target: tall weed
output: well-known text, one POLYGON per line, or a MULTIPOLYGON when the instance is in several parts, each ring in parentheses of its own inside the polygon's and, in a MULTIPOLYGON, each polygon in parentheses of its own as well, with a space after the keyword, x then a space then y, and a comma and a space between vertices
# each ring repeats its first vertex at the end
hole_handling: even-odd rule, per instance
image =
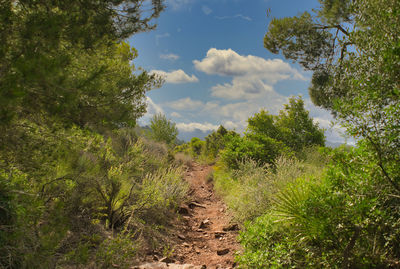
MULTIPOLYGON (((229 207, 232 211, 237 221, 243 223, 248 220, 251 220, 266 213, 271 207, 272 202, 277 193, 286 188, 287 185, 293 183, 299 178, 306 178, 315 177, 321 175, 324 166, 324 162, 310 162, 306 160, 301 161, 293 157, 280 156, 275 162, 274 166, 260 164, 254 160, 248 159, 238 163, 238 169, 234 170, 228 170, 220 161, 216 166, 214 178, 217 191, 223 195, 229 207)), ((322 154, 318 153, 322 158, 322 154)))

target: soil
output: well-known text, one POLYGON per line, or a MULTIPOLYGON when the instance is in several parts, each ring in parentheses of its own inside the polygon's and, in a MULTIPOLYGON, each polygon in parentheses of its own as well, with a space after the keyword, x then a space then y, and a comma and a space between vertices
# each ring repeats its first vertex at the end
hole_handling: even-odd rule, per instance
POLYGON ((240 246, 236 239, 238 235, 237 226, 231 222, 232 218, 227 211, 226 206, 218 195, 214 191, 212 181, 207 179, 213 167, 195 163, 194 162, 185 174, 185 180, 190 184, 189 199, 187 203, 181 206, 180 211, 180 219, 176 225, 176 234, 173 235, 175 244, 172 254, 170 258, 158 260, 165 263, 164 267, 153 267, 148 264, 139 268, 193 268, 186 266, 189 264, 194 265, 194 268, 209 268, 213 269, 218 268, 232 268, 236 267, 234 257, 240 246))

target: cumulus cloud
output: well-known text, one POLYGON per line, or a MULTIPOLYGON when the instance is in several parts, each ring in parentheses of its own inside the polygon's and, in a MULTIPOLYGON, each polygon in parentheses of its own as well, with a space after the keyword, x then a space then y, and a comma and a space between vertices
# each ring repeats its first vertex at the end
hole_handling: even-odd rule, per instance
POLYGON ((162 59, 174 61, 179 59, 180 57, 181 56, 171 53, 169 54, 161 54, 160 57, 162 59))
POLYGON ((244 56, 239 54, 231 49, 221 50, 214 48, 208 50, 205 58, 200 61, 196 60, 193 61, 194 65, 198 70, 209 74, 227 76, 260 76, 272 82, 276 82, 285 79, 299 79, 306 80, 299 71, 293 68, 288 64, 279 59, 266 59, 256 56, 250 55, 244 56))
POLYGON ((159 75, 165 79, 166 83, 178 84, 187 83, 193 83, 198 82, 198 78, 194 75, 189 76, 189 75, 185 73, 182 69, 178 69, 170 72, 168 72, 160 70, 151 70, 150 73, 159 75))
POLYGON ((207 6, 203 5, 202 8, 203 13, 206 15, 207 15, 211 14, 213 10, 207 6))
POLYGON ((215 130, 217 130, 219 126, 209 123, 205 122, 205 123, 192 122, 190 123, 177 123, 176 126, 177 127, 179 131, 188 132, 192 132, 198 130, 202 131, 203 132, 207 132, 215 130))
POLYGON ((147 125, 150 121, 151 118, 156 114, 160 113, 165 114, 163 108, 159 105, 154 102, 151 98, 147 96, 146 98, 147 106, 147 111, 144 116, 139 119, 139 124, 143 125, 147 125))
POLYGON ((273 92, 273 87, 265 83, 261 80, 256 78, 245 78, 247 79, 239 78, 234 78, 231 83, 218 84, 211 88, 212 96, 228 99, 248 99, 259 98, 263 92, 273 92))
POLYGON ((244 56, 237 53, 231 49, 223 50, 212 48, 207 51, 206 57, 201 60, 194 60, 193 63, 196 69, 207 74, 233 77, 231 83, 219 84, 212 87, 211 90, 213 96, 226 99, 255 99, 259 98, 265 93, 274 93, 273 85, 280 81, 289 79, 296 80, 307 80, 297 69, 292 67, 287 63, 279 59, 266 59, 251 55, 244 56))
POLYGON ((192 110, 198 110, 203 108, 204 107, 204 103, 202 101, 194 100, 193 100, 189 97, 185 98, 183 98, 178 100, 166 103, 166 106, 176 110, 184 110, 188 111, 192 110))
POLYGON ((147 105, 148 103, 147 110, 147 114, 151 114, 152 115, 160 113, 164 114, 162 107, 153 102, 153 101, 150 97, 146 97, 147 105))

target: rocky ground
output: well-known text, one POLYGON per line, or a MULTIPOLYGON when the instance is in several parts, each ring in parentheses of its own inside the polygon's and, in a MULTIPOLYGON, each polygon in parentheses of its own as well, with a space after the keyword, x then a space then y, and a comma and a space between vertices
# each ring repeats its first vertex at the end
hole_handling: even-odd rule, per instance
POLYGON ((148 268, 157 269, 171 268, 176 269, 197 269, 234 268, 236 265, 234 261, 234 254, 239 250, 240 246, 236 239, 238 235, 238 226, 231 222, 231 217, 226 210, 226 206, 220 198, 214 193, 212 182, 208 178, 212 168, 209 166, 204 166, 197 164, 193 164, 187 172, 185 178, 191 186, 189 202, 181 206, 179 211, 181 218, 176 227, 177 232, 175 236, 175 246, 169 258, 165 257, 155 262, 144 264, 133 268, 144 269, 148 268))

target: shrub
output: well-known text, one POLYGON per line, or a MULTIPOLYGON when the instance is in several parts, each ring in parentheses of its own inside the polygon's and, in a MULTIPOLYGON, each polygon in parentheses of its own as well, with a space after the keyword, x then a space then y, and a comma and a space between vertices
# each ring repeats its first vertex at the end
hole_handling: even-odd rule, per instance
POLYGON ((155 140, 157 141, 166 143, 167 145, 171 145, 175 143, 176 143, 176 139, 178 134, 178 131, 175 123, 165 117, 165 115, 158 113, 153 116, 150 123, 151 133, 151 137, 155 140))
POLYGON ((241 235, 241 241, 245 248, 243 255, 237 259, 246 267, 259 268, 268 267, 274 264, 284 267, 347 268, 392 268, 398 266, 400 258, 397 248, 400 243, 400 226, 398 222, 400 215, 400 207, 398 201, 398 196, 390 194, 393 189, 384 179, 380 169, 369 157, 362 147, 348 152, 340 149, 333 152, 333 163, 319 180, 297 180, 278 191, 274 197, 271 209, 262 217, 251 223, 247 224, 246 229, 241 235))
MULTIPOLYGON (((322 175, 325 164, 324 162, 315 163, 307 160, 301 161, 293 157, 280 156, 275 162, 274 166, 258 163, 252 159, 248 159, 238 163, 238 169, 232 171, 224 168, 223 163, 219 162, 215 169, 214 176, 215 187, 224 197, 229 207, 233 212, 235 219, 241 223, 253 219, 266 213, 271 209, 272 201, 276 193, 285 188, 289 184, 295 182, 297 178, 303 178, 312 176, 316 177, 322 175)), ((319 155, 320 159, 324 159, 324 153, 315 153, 319 155)))

